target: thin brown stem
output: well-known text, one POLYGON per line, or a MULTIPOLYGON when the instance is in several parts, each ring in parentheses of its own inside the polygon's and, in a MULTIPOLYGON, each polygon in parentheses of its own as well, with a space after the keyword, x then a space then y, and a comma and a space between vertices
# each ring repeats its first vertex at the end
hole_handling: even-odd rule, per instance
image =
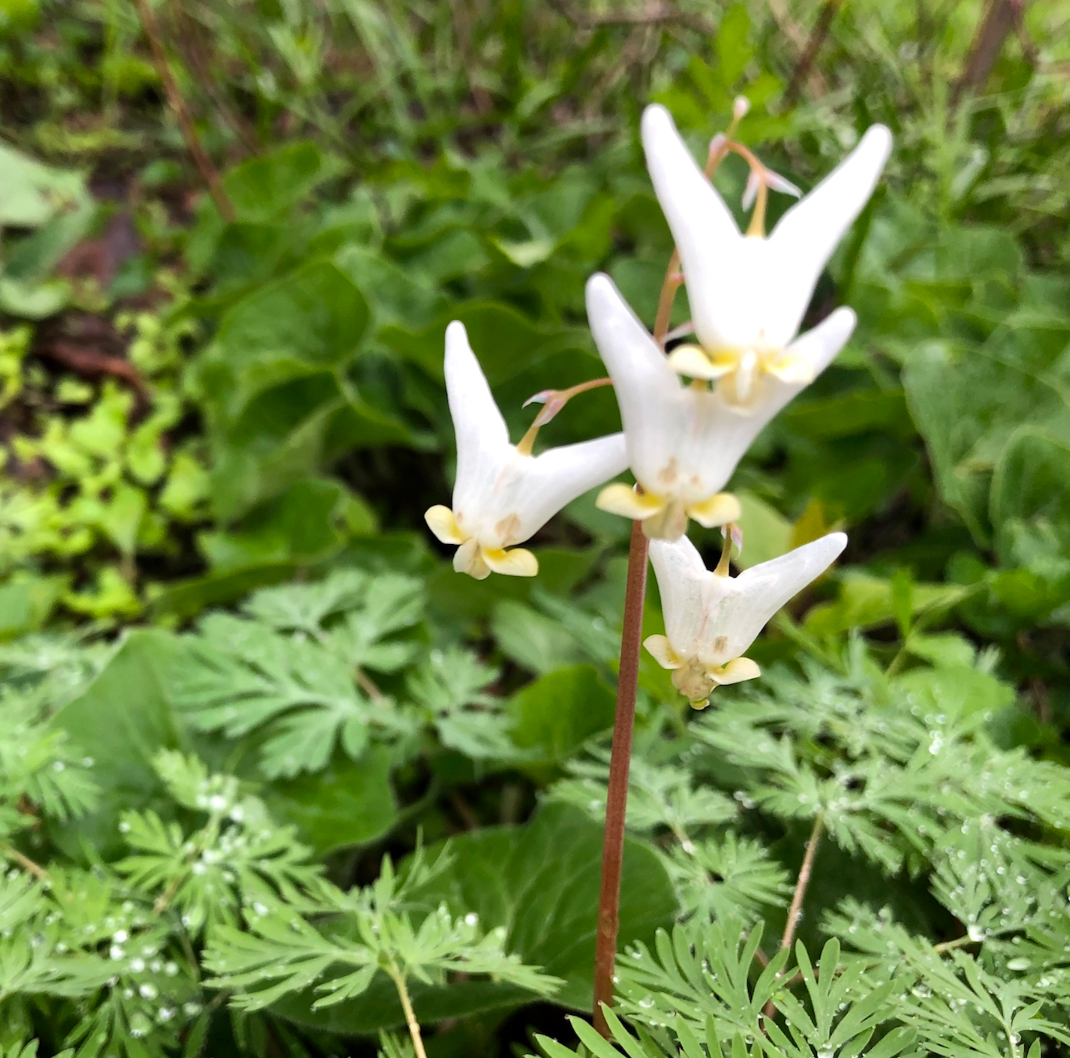
POLYGON ((933 952, 937 954, 956 949, 972 943, 980 943, 967 934, 949 941, 939 943, 933 946, 933 952))
POLYGON ((785 109, 792 107, 798 100, 802 84, 808 77, 823 43, 826 38, 841 0, 826 0, 822 8, 797 62, 784 94, 783 105, 785 109))
POLYGON ((5 845, 2 850, 4 855, 36 878, 40 881, 47 881, 49 876, 47 871, 34 861, 10 845, 5 845))
POLYGON ((649 5, 643 10, 632 12, 623 11, 606 14, 586 14, 576 10, 564 0, 550 0, 550 5, 578 29, 593 29, 605 26, 652 26, 669 23, 676 23, 707 35, 713 32, 713 26, 701 18, 694 17, 680 11, 676 5, 671 4, 649 5))
POLYGON ((680 258, 678 250, 674 249, 668 265, 658 304, 653 335, 655 341, 661 346, 669 329, 671 313, 676 293, 683 282, 680 272, 680 258))
POLYGON ((997 60, 1006 39, 1022 21, 1026 0, 990 0, 986 7, 970 49, 965 68, 952 93, 952 104, 956 103, 963 94, 982 91, 997 60))
POLYGON ((814 862, 819 844, 824 831, 824 812, 818 812, 809 838, 790 907, 781 946, 781 950, 791 948, 798 923, 801 918, 802 905, 811 876, 814 862))
MULTIPOLYGON (((669 329, 671 314, 676 293, 684 282, 678 248, 674 248, 666 272, 657 307, 653 336, 659 346, 663 346, 669 329)), ((731 148, 738 145, 731 145, 730 138, 738 124, 739 117, 734 116, 725 136, 713 139, 704 171, 708 179, 712 177, 731 148)))
POLYGON ((613 1005, 613 982, 619 925, 619 903, 625 830, 626 808, 641 645, 649 543, 638 520, 633 524, 629 552, 616 706, 608 785, 602 870, 596 942, 593 1015, 595 1028, 608 1039, 609 1033, 602 1007, 613 1005))
MULTIPOLYGON (((824 831, 824 812, 819 812, 815 819, 808 842, 791 902, 781 944, 781 950, 790 949, 794 939, 797 926, 801 918, 802 905, 811 876, 814 862, 819 844, 824 831)), ((763 1010, 764 1019, 770 1020, 775 1016, 776 1008, 774 1000, 770 998, 763 1010)))
POLYGON ((234 207, 226 193, 219 174, 203 146, 188 108, 172 72, 164 46, 159 24, 149 0, 135 0, 142 27, 149 42, 154 64, 169 106, 174 114, 187 148, 202 176, 219 213, 228 223, 235 219, 234 207))
POLYGON ((392 965, 385 970, 394 982, 400 999, 405 1019, 417 1058, 427 1058, 422 1039, 420 1027, 415 1015, 407 988, 404 976, 396 966, 392 965))
POLYGON ((381 702, 385 697, 378 685, 359 667, 355 669, 355 680, 359 687, 375 702, 381 702))

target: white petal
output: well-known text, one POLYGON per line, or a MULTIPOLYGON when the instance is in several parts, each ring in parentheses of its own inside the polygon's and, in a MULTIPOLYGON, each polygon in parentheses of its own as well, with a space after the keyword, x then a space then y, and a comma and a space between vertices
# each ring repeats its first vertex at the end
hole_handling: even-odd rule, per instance
POLYGON ((524 467, 522 489, 517 496, 516 508, 520 518, 519 534, 515 543, 526 540, 567 504, 577 497, 623 472, 629 464, 624 433, 612 435, 580 443, 553 448, 531 459, 524 467))
POLYGON ((677 131, 669 112, 659 104, 646 107, 642 118, 641 133, 648 169, 660 204, 679 250, 696 330, 703 343, 711 348, 728 344, 726 318, 735 316, 734 293, 741 289, 736 264, 737 249, 743 239, 729 210, 693 157, 677 131))
POLYGON ((659 539, 650 540, 649 555, 655 571, 668 639, 679 657, 686 658, 695 656, 701 631, 705 620, 704 598, 707 581, 716 575, 707 571, 700 554, 686 536, 672 542, 659 539))
POLYGON ((847 538, 844 533, 832 533, 770 561, 751 567, 732 580, 732 592, 719 623, 728 641, 722 656, 735 659, 746 651, 768 621, 781 607, 828 568, 846 546, 847 538))
POLYGON ((458 462, 453 507, 455 511, 480 506, 480 497, 492 486, 510 450, 506 424, 497 406, 481 368, 470 346, 464 326, 458 321, 452 321, 446 331, 445 376, 449 405, 456 435, 458 462))
POLYGON ((632 311, 608 276, 596 273, 587 283, 586 296, 588 317, 594 339, 613 382, 627 441, 631 465, 638 478, 649 490, 657 492, 650 480, 643 481, 643 468, 659 467, 672 454, 666 445, 666 425, 677 418, 684 399, 680 378, 672 369, 646 329, 632 311))
POLYGON ((806 196, 785 213, 769 237, 769 247, 777 269, 775 279, 779 302, 775 322, 771 323, 767 336, 771 344, 785 345, 796 332, 821 272, 842 237, 863 208, 871 195, 891 149, 891 133, 882 124, 869 128, 853 152, 806 196))
MULTIPOLYGON (((857 316, 852 309, 841 306, 809 331, 798 338, 787 348, 786 352, 789 357, 797 357, 808 362, 812 369, 812 378, 816 378, 835 358, 849 339, 857 323, 857 316)), ((797 392, 808 383, 796 386, 792 385, 797 392)))

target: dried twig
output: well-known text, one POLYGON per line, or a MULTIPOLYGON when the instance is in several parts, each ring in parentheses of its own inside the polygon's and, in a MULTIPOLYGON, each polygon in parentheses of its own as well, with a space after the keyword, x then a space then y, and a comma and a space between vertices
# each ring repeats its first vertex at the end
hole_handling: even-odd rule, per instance
POLYGON ((33 351, 38 355, 56 361, 77 374, 93 378, 103 375, 109 375, 126 381, 142 400, 148 401, 148 394, 144 381, 134 364, 126 358, 90 349, 85 349, 75 343, 59 340, 38 343, 33 351))
MULTIPOLYGON (((780 950, 790 949, 794 940, 796 929, 801 918, 803 900, 812 874, 813 866, 819 844, 824 831, 824 812, 819 812, 815 819, 808 842, 789 909, 780 950)), ((775 1016, 776 1008, 775 1001, 771 998, 766 1004, 763 1013, 764 1018, 771 1019, 775 1016)), ((787 982, 789 987, 794 982, 787 982)))
POLYGON ((3 855, 17 864, 40 881, 47 881, 49 877, 47 871, 31 859, 12 846, 6 844, 2 849, 3 855))
POLYGON ((705 20, 681 11, 671 3, 649 4, 645 9, 631 12, 625 11, 602 14, 588 14, 575 11, 566 0, 550 0, 550 5, 578 29, 594 29, 613 25, 634 26, 643 25, 674 24, 681 25, 700 33, 711 34, 715 28, 705 20))
POLYGON ((156 16, 148 0, 135 0, 142 27, 149 41, 154 63, 169 105, 174 114, 185 143, 204 180, 219 213, 226 221, 233 221, 235 217, 234 207, 226 193, 217 170, 203 147, 188 108, 170 68, 156 16))
POLYGON ((809 76, 817 56, 828 34, 834 17, 839 6, 840 0, 826 0, 799 57, 784 94, 783 104, 786 109, 792 106, 797 102, 803 84, 809 76))
POLYGON ((192 72, 198 84, 205 92, 224 120, 232 129, 247 154, 255 155, 261 150, 262 144, 254 126, 233 104, 221 87, 218 78, 213 75, 209 53, 205 45, 204 34, 205 27, 188 9, 188 5, 184 2, 174 4, 174 14, 181 19, 181 24, 171 38, 172 45, 192 72))
POLYGON ((1006 38, 1017 29, 1020 39, 1024 37, 1023 18, 1026 0, 989 0, 975 35, 964 70, 953 91, 952 104, 956 103, 964 93, 978 92, 984 87, 1004 45, 1006 38))

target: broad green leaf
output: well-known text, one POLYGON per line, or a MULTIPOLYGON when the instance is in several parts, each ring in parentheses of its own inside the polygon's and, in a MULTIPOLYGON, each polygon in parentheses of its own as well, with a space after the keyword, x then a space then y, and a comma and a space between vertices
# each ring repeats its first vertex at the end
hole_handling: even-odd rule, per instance
MULTIPOLYGON (((591 1004, 594 942, 601 861, 602 828, 572 807, 552 804, 543 807, 524 827, 491 827, 467 833, 451 841, 455 866, 434 881, 423 895, 432 905, 442 898, 459 912, 476 911, 485 929, 504 924, 509 931, 506 949, 518 953, 525 961, 567 981, 556 1001, 584 1010, 591 1004)), ((651 937, 655 929, 672 921, 677 904, 663 866, 649 846, 632 838, 626 842, 622 886, 620 948, 651 937)))
POLYGON ((615 694, 602 680, 591 665, 580 665, 547 674, 521 690, 510 700, 508 708, 513 720, 512 738, 520 748, 538 752, 546 763, 561 765, 577 752, 588 738, 613 726, 615 710, 615 694))
POLYGON ((275 817, 296 826, 303 841, 309 844, 319 856, 325 856, 340 849, 367 844, 381 838, 391 830, 400 818, 390 778, 392 753, 384 747, 372 747, 357 763, 337 753, 325 770, 314 775, 308 774, 273 784, 265 799, 275 817))
POLYGON ((116 828, 119 813, 133 804, 142 805, 161 790, 160 781, 152 762, 159 750, 180 748, 185 741, 168 704, 165 687, 172 674, 189 659, 179 639, 161 631, 135 630, 85 691, 57 712, 52 722, 56 730, 65 731, 93 761, 93 774, 102 791, 102 806, 90 819, 81 821, 77 827, 67 826, 58 838, 77 858, 79 842, 90 841, 99 853, 114 847, 120 837, 116 828))

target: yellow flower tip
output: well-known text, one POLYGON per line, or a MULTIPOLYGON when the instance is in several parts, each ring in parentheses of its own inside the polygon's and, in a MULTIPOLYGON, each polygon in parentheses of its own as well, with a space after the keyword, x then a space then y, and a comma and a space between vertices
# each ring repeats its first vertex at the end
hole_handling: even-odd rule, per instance
POLYGON ((733 362, 722 356, 711 357, 701 346, 689 344, 679 346, 672 350, 667 357, 667 362, 671 368, 679 374, 690 378, 710 381, 718 379, 732 370, 733 362))
POLYGON ((616 514, 634 520, 647 520, 662 511, 666 505, 666 500, 649 492, 639 493, 633 488, 622 483, 616 483, 607 486, 600 492, 596 500, 596 507, 608 513, 616 514))
POLYGON ((701 711, 709 706, 710 702, 709 697, 701 699, 688 701, 691 708, 697 711, 701 711))
POLYGON ((504 575, 526 577, 535 577, 538 573, 538 562, 536 557, 531 551, 521 548, 514 548, 509 550, 499 549, 482 549, 481 557, 491 571, 504 575))
POLYGON ((476 540, 470 538, 460 545, 454 555, 453 564, 455 572, 466 574, 478 580, 486 579, 490 575, 491 569, 484 560, 481 548, 476 540))
POLYGON ((687 509, 687 514, 705 528, 713 528, 739 521, 742 515, 741 505, 737 497, 730 493, 721 492, 700 503, 689 505, 687 509))
POLYGON ((678 540, 686 533, 688 522, 688 516, 684 504, 678 500, 673 500, 664 504, 663 508, 655 514, 642 522, 643 531, 649 540, 659 539, 671 542, 678 540))
POLYGON ((672 647, 666 636, 662 635, 650 635, 644 642, 644 646, 662 668, 672 670, 680 668, 683 662, 672 647))
POLYGON ((745 657, 739 657, 722 666, 710 670, 710 676, 716 684, 723 686, 738 683, 759 677, 761 673, 760 667, 752 659, 745 657))
POLYGON ((443 505, 434 505, 425 512, 425 520, 428 526, 437 539, 444 543, 460 545, 464 543, 466 538, 458 525, 453 510, 443 505))

